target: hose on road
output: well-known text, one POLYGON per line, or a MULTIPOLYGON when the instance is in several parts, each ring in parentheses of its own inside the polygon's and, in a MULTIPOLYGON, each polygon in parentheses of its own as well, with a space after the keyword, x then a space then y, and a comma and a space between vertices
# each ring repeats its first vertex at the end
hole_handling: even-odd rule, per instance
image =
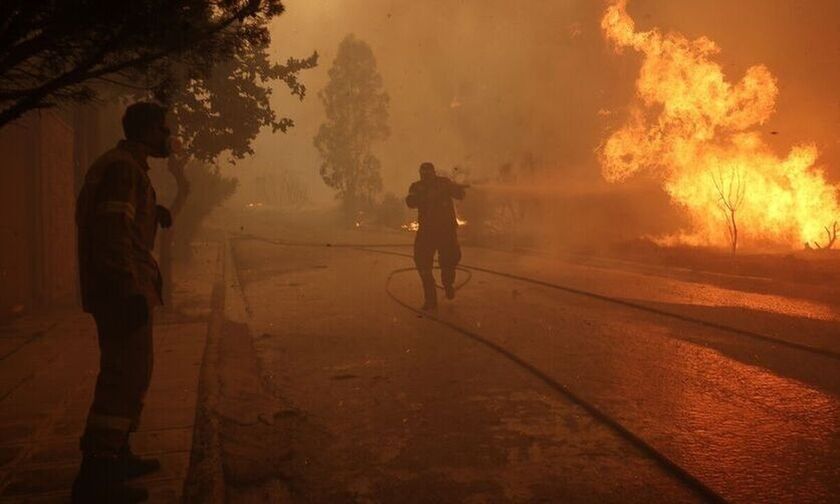
MULTIPOLYGON (((387 294, 395 303, 420 316, 450 329, 484 346, 524 369, 548 386, 569 399, 655 461, 668 472, 710 502, 727 502, 721 495, 609 415, 533 365, 476 332, 444 319, 431 312, 421 310, 400 299, 392 290, 392 282, 397 275, 416 271, 416 267, 406 267, 393 270, 388 275, 385 287, 387 294)), ((750 331, 645 305, 641 303, 525 276, 463 264, 457 270, 469 275, 466 280, 458 284, 457 289, 463 288, 471 279, 474 271, 528 283, 657 315, 686 322, 729 333, 834 359, 840 361, 840 353, 829 349, 818 348, 750 331)), ((410 244, 342 244, 286 242, 251 236, 241 238, 263 241, 277 245, 350 248, 365 252, 411 258, 411 254, 382 249, 401 247, 410 247, 410 244)))
MULTIPOLYGON (((538 368, 497 344, 475 332, 435 315, 433 311, 425 311, 414 307, 397 296, 390 287, 395 276, 417 270, 413 268, 399 268, 390 272, 385 287, 388 296, 395 302, 406 309, 461 334, 499 354, 525 370, 584 410, 655 461, 684 484, 711 502, 727 502, 723 497, 671 459, 625 427, 618 421, 575 393, 566 385, 556 380, 538 368)), ((465 267, 458 267, 459 271, 470 271, 465 267)))
MULTIPOLYGON (((466 264, 460 264, 463 268, 544 287, 625 307, 721 331, 776 345, 781 346, 840 361, 840 352, 829 349, 814 347, 784 339, 765 335, 760 333, 678 313, 646 305, 641 303, 581 289, 524 276, 466 264)), ((355 248, 368 252, 411 258, 411 255, 398 252, 377 249, 375 245, 355 248)))
MULTIPOLYGON (((785 347, 835 360, 840 361, 840 352, 831 349, 814 347, 804 344, 712 321, 690 316, 628 300, 538 279, 466 264, 461 264, 461 268, 489 274, 536 285, 633 309, 737 335, 759 341, 785 347)), ((331 247, 350 248, 367 252, 401 257, 412 258, 411 254, 381 249, 388 248, 409 247, 413 245, 404 243, 386 244, 348 244, 289 242, 250 235, 241 235, 241 239, 250 239, 283 246, 322 247, 331 247)))

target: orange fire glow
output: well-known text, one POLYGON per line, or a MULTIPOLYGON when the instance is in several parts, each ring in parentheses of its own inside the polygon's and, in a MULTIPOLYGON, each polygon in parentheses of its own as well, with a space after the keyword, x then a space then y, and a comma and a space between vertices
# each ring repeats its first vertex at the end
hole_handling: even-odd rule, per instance
POLYGON ((638 51, 644 56, 636 87, 639 102, 630 108, 628 121, 605 141, 598 152, 603 175, 609 182, 621 182, 644 170, 661 180, 672 201, 686 209, 692 221, 692 228, 674 235, 657 238, 661 244, 720 245, 731 246, 731 217, 743 236, 750 243, 766 242, 799 247, 803 244, 824 241, 826 227, 840 219, 839 188, 827 181, 822 170, 815 166, 819 152, 814 144, 794 146, 785 158, 771 151, 756 128, 765 123, 774 112, 779 91, 775 77, 763 64, 750 67, 738 83, 728 82, 720 65, 712 59, 721 49, 705 36, 691 41, 680 33, 663 33, 658 30, 639 32, 626 10, 627 0, 619 0, 607 8, 601 24, 604 34, 620 53, 625 47, 638 51))
MULTIPOLYGON (((409 223, 401 225, 401 229, 407 231, 414 232, 418 231, 420 226, 418 221, 415 220, 409 223)), ((459 217, 456 217, 456 220, 458 227, 466 226, 468 222, 464 220, 459 217)))

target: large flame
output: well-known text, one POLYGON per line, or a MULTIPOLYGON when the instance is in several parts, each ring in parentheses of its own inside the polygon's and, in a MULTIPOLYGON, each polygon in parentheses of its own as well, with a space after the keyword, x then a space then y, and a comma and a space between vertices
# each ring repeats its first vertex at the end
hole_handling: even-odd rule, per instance
POLYGON ((657 30, 639 32, 626 10, 627 0, 619 0, 607 9, 600 26, 619 53, 624 48, 631 48, 645 55, 636 86, 639 102, 632 106, 627 123, 611 135, 599 151, 603 175, 609 182, 619 182, 646 169, 664 182, 663 186, 674 202, 684 207, 692 218, 693 228, 677 235, 662 238, 661 242, 700 245, 731 245, 731 225, 736 223, 742 237, 753 243, 766 242, 799 246, 804 243, 825 241, 826 229, 839 219, 838 188, 827 182, 823 171, 813 166, 819 154, 814 144, 797 145, 783 159, 773 152, 755 129, 766 122, 774 112, 779 90, 774 76, 763 64, 750 67, 740 81, 734 84, 727 81, 720 65, 711 59, 721 49, 705 36, 692 41, 677 32, 664 34, 657 30))

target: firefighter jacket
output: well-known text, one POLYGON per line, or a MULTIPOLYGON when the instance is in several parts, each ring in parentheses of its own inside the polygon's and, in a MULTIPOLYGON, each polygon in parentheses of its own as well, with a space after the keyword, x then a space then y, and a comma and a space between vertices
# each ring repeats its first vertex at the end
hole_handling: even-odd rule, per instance
POLYGON ((157 229, 156 196, 148 175, 149 167, 135 143, 125 140, 95 161, 89 169, 77 201, 76 216, 78 235, 78 255, 82 301, 85 311, 91 312, 111 301, 137 295, 143 296, 150 307, 161 304, 161 277, 157 262, 152 254, 157 229))
POLYGON ((412 183, 405 201, 408 207, 418 209, 418 216, 419 232, 452 231, 458 227, 454 205, 452 199, 463 199, 465 194, 464 187, 445 177, 436 176, 429 180, 422 180, 412 183))

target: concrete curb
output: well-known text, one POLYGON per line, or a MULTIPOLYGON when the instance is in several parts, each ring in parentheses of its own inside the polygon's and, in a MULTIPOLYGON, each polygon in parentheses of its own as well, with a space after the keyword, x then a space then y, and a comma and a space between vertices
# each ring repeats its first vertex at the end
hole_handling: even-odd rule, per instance
POLYGON ((193 440, 188 475, 184 485, 183 501, 187 503, 223 503, 226 499, 226 491, 221 448, 219 420, 216 411, 218 407, 220 392, 220 385, 218 368, 219 354, 219 344, 222 334, 225 317, 225 309, 227 266, 229 241, 225 238, 219 249, 216 278, 213 289, 211 302, 212 308, 208 325, 207 339, 201 369, 193 440))

